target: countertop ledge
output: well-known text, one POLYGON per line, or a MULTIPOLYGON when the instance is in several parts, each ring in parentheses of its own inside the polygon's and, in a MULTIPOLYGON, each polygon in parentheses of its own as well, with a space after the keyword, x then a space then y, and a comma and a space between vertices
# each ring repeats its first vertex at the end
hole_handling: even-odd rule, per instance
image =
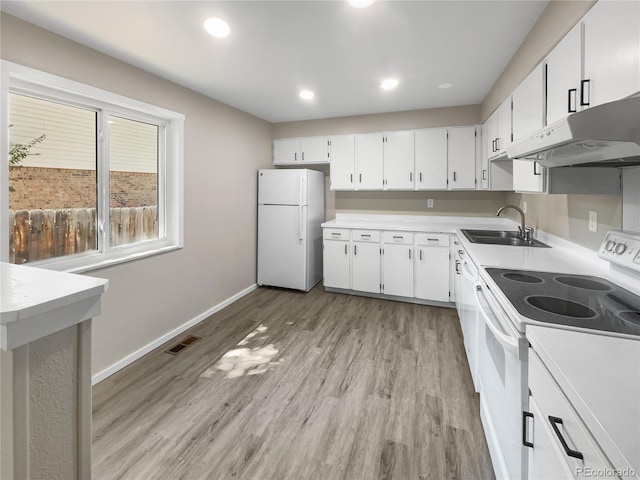
POLYGON ((455 233, 461 228, 470 228, 515 229, 517 224, 513 220, 502 217, 473 217, 451 216, 429 216, 407 215, 337 214, 335 219, 322 224, 322 228, 334 228, 396 231, 442 233, 455 233))
POLYGON ((108 289, 108 280, 81 275, 53 271, 40 268, 0 263, 0 346, 5 350, 14 348, 85 320, 100 312, 100 297, 108 289))

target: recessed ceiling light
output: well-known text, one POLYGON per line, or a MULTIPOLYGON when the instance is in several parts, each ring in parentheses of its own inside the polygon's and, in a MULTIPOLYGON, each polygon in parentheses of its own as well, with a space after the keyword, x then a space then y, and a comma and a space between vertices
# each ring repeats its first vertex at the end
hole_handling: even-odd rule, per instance
POLYGON ((355 8, 359 8, 359 9, 368 7, 369 6, 374 3, 375 0, 348 0, 349 5, 350 5, 355 8))
POLYGON ((315 95, 314 92, 313 92, 309 90, 301 90, 299 94, 300 98, 304 99, 305 100, 309 100, 313 99, 315 95))
POLYGON ((211 35, 218 38, 223 38, 229 35, 230 29, 229 25, 223 20, 216 17, 212 17, 205 20, 204 25, 205 30, 211 35))
POLYGON ((384 80, 383 80, 380 85, 381 88, 385 90, 392 90, 398 86, 399 82, 400 81, 394 78, 389 78, 384 80))
POLYGON ((443 83, 439 85, 438 86, 439 89, 448 89, 452 87, 453 85, 453 83, 452 83, 446 82, 448 83, 443 83))

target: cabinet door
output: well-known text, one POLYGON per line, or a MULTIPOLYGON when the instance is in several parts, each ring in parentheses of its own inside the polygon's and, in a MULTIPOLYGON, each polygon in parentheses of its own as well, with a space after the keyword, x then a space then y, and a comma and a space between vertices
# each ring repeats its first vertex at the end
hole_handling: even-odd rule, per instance
POLYGON ((415 255, 415 297, 430 300, 444 302, 449 302, 449 273, 450 269, 449 256, 449 246, 438 247, 417 245, 415 255))
POLYGON ((500 106, 497 111, 497 139, 496 144, 498 153, 502 153, 505 152, 507 147, 512 143, 512 116, 511 95, 500 106))
POLYGON ((415 131, 415 182, 417 190, 445 190, 447 187, 447 129, 443 128, 437 129, 424 129, 415 131))
POLYGON ((593 106, 620 99, 640 91, 640 1, 598 1, 584 18, 584 88, 582 94, 583 103, 593 106))
POLYGON ((300 139, 301 145, 301 163, 329 163, 329 150, 327 137, 310 137, 300 139))
POLYGON ((300 139, 297 138, 293 139, 282 139, 273 141, 274 156, 273 163, 276 164, 292 164, 297 163, 300 158, 300 139))
POLYGON ((546 173, 544 168, 540 166, 537 162, 528 160, 513 160, 513 190, 517 192, 544 192, 545 186, 545 179, 546 173))
POLYGON ((353 242, 352 247, 352 290, 374 293, 380 293, 380 244, 371 242, 353 242))
POLYGON ((476 131, 475 127, 461 127, 448 129, 448 155, 449 189, 475 189, 476 180, 475 176, 476 170, 476 131))
POLYGON ((371 133, 369 134, 360 134, 356 136, 356 167, 357 173, 356 188, 363 190, 382 190, 383 186, 383 133, 371 133))
MULTIPOLYGON (((550 124, 562 119, 570 113, 576 112, 578 108, 581 72, 581 23, 579 23, 561 40, 548 55, 546 65, 546 84, 547 88, 546 99, 546 122, 550 124)), ((514 117, 514 138, 517 138, 515 128, 516 123, 514 117)))
POLYGON ((543 65, 539 64, 525 79, 516 89, 513 93, 512 100, 513 104, 512 109, 512 120, 513 138, 516 140, 526 136, 542 128, 544 121, 544 98, 543 87, 544 83, 543 72, 543 65))
POLYGON ((413 286, 413 246, 404 244, 403 245, 385 244, 383 247, 384 252, 383 259, 383 285, 384 287, 383 294, 407 297, 414 297, 413 286))
POLYGON ((353 190, 355 177, 355 135, 342 135, 338 136, 334 136, 330 138, 330 186, 331 190, 353 190))
POLYGON ((487 154, 487 158, 491 158, 495 156, 498 152, 496 148, 496 142, 498 135, 498 112, 496 111, 488 118, 483 126, 483 137, 486 147, 487 154))
POLYGON ((384 161, 384 183, 386 189, 414 189, 414 131, 397 131, 395 132, 386 132, 384 135, 383 151, 384 161))
POLYGON ((528 425, 528 441, 533 442, 533 447, 529 448, 528 465, 528 478, 533 480, 538 479, 570 479, 575 478, 575 474, 564 459, 564 452, 556 446, 556 441, 553 437, 553 433, 545 421, 545 418, 533 397, 529 397, 529 407, 530 411, 533 415, 533 420, 529 420, 528 425))
POLYGON ((324 280, 324 286, 333 288, 350 289, 350 265, 349 242, 341 241, 324 240, 323 264, 324 280))

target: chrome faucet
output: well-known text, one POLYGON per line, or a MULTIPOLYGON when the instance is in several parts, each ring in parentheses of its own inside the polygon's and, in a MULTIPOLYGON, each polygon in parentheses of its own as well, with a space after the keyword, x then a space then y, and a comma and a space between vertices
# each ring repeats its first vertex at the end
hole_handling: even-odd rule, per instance
POLYGON ((496 216, 499 216, 503 210, 510 208, 514 209, 519 212, 521 219, 521 224, 518 228, 518 236, 527 242, 533 243, 533 234, 534 230, 532 227, 526 226, 525 221, 525 215, 522 209, 515 205, 505 205, 500 207, 496 213, 496 216))

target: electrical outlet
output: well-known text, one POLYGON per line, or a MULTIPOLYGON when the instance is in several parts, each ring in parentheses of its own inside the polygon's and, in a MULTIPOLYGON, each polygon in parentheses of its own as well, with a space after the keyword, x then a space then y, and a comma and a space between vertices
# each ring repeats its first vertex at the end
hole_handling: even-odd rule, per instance
POLYGON ((522 205, 522 209, 525 214, 527 213, 527 203, 525 200, 522 205))
POLYGON ((427 207, 429 208, 433 208, 434 206, 434 200, 432 199, 428 199, 427 202, 427 207))
POLYGON ((589 231, 593 232, 597 232, 597 211, 589 211, 589 231))

